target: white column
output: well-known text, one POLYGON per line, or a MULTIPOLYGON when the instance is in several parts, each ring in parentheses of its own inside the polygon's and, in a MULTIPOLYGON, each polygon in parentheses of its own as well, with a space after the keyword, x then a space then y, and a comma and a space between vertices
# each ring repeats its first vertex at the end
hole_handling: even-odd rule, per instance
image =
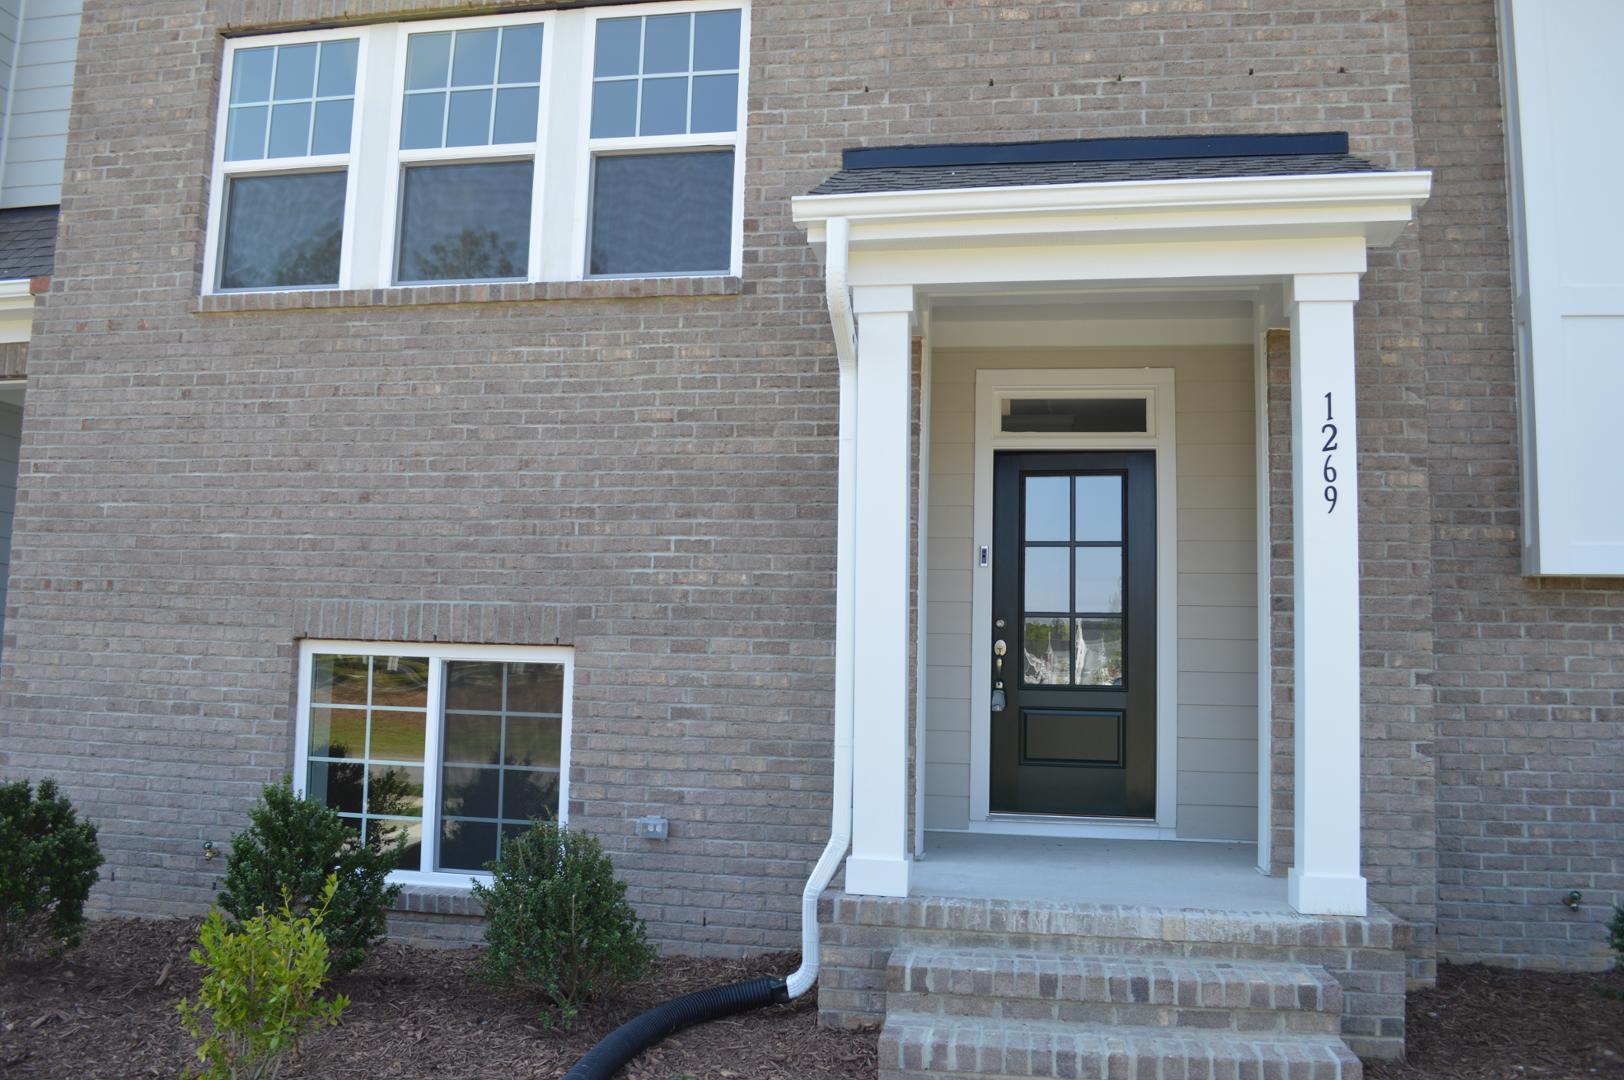
POLYGON ((1361 875, 1359 587, 1354 305, 1358 292, 1357 274, 1296 275, 1291 288, 1291 401, 1293 461, 1295 688, 1295 862, 1289 876, 1288 897, 1293 907, 1303 913, 1363 916, 1366 912, 1366 883, 1361 875))
POLYGON ((854 288, 853 305, 858 327, 855 521, 839 526, 855 528, 855 588, 853 681, 854 757, 853 840, 845 878, 847 893, 906 897, 910 867, 907 844, 907 780, 909 640, 909 571, 912 288, 887 286, 854 288))

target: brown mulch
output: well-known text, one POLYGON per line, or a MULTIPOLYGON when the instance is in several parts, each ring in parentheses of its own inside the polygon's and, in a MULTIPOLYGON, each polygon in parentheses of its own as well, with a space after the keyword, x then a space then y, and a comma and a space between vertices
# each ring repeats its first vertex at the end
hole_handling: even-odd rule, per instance
POLYGON ((1369 1063, 1366 1068, 1366 1080, 1571 1080, 1624 1077, 1624 970, 1601 973, 1554 973, 1440 964, 1437 988, 1408 995, 1406 1063, 1369 1063))
MULTIPOLYGON (((784 953, 741 961, 671 957, 659 960, 653 978, 585 1011, 569 1031, 546 1031, 523 996, 491 990, 471 976, 472 951, 431 950, 388 943, 375 951, 358 971, 335 980, 334 988, 352 999, 339 1027, 316 1035, 284 1078, 559 1077, 599 1038, 632 1016, 671 997, 723 983, 794 970, 797 957, 784 953)), ((196 938, 197 920, 110 919, 92 923, 81 947, 60 961, 21 963, 0 976, 0 1076, 84 1078, 178 1077, 192 1061, 193 1043, 179 1026, 174 1003, 197 992, 200 971, 186 957, 196 938)), ((794 1003, 706 1025, 679 1034, 640 1057, 620 1074, 624 1080, 796 1080, 813 1077, 867 1080, 875 1075, 875 1036, 832 1031, 817 1026, 815 992, 794 1003)))

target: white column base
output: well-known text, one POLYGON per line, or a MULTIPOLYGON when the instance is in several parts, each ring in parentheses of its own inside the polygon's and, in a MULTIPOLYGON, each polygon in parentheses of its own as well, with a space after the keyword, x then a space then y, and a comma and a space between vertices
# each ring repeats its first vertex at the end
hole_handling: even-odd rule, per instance
POLYGON ((908 896, 911 870, 911 859, 905 857, 900 859, 851 856, 847 859, 845 875, 845 893, 855 895, 868 895, 904 898, 908 896))
POLYGON ((1340 876, 1306 873, 1292 867, 1288 877, 1288 901, 1295 911, 1306 914, 1362 917, 1367 915, 1367 882, 1362 876, 1340 876))

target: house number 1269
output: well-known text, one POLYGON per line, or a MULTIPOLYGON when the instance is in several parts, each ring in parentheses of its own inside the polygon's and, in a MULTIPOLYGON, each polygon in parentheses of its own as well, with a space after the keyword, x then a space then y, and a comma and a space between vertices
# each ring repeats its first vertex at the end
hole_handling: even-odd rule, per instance
POLYGON ((1321 432, 1325 439, 1321 449, 1325 456, 1322 471, 1322 477, 1325 482, 1323 496, 1328 505, 1327 514, 1332 513, 1337 507, 1339 492, 1336 484, 1338 473, 1333 463, 1333 456, 1338 447, 1337 441, 1338 429, 1334 422, 1333 397, 1332 392, 1327 392, 1324 396, 1327 408, 1326 422, 1321 426, 1321 432))

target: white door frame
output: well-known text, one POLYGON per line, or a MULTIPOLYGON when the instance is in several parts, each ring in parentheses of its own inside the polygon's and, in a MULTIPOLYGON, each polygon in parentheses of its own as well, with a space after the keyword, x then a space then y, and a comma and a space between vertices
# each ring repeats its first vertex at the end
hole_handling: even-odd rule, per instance
POLYGON ((1170 839, 1175 837, 1177 798, 1177 517, 1174 370, 1166 368, 1115 369, 1066 368, 1037 370, 978 370, 976 378, 973 583, 971 645, 970 831, 1006 833, 1170 839), (1150 450, 1155 454, 1157 494, 1157 680, 1157 727, 1156 814, 1154 819, 1075 818, 990 813, 990 701, 992 686, 990 632, 992 613, 992 559, 981 560, 981 552, 993 550, 993 452, 1006 449, 1042 450, 1150 450), (1148 399, 1146 434, 1005 433, 1001 429, 1001 399, 1008 397, 1137 397, 1148 399))

